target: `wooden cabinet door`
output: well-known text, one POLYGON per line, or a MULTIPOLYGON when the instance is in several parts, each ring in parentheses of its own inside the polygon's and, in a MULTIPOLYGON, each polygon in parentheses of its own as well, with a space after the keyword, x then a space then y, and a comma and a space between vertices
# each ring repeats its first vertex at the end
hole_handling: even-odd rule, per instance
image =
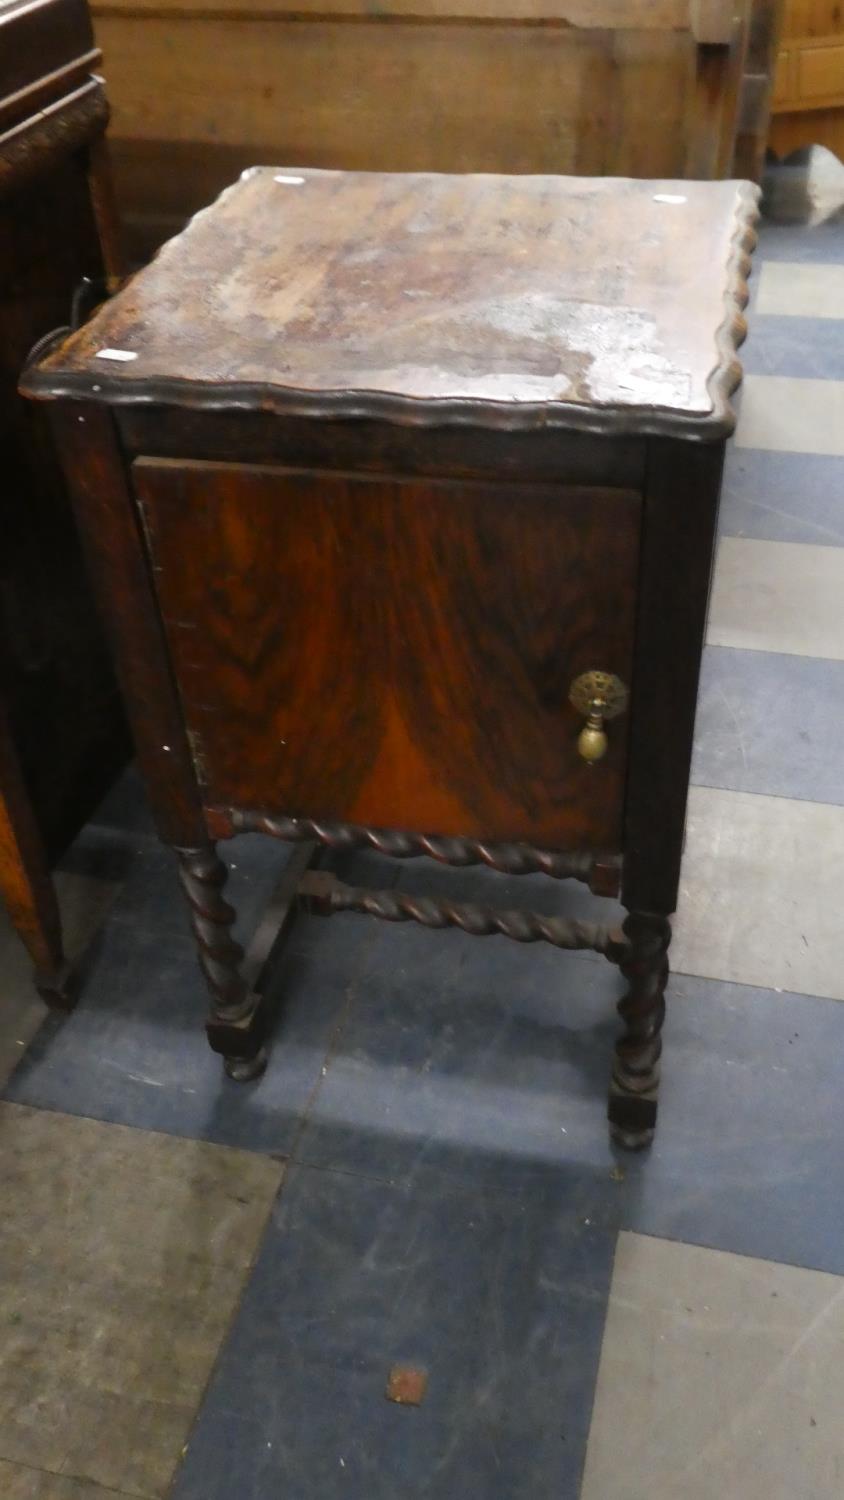
POLYGON ((158 597, 206 803, 425 832, 523 840, 552 847, 621 848, 627 718, 613 722, 606 758, 590 767, 577 754, 580 719, 567 700, 571 681, 586 669, 608 670, 630 685, 641 500, 632 490, 394 478, 141 458, 132 466, 158 597))

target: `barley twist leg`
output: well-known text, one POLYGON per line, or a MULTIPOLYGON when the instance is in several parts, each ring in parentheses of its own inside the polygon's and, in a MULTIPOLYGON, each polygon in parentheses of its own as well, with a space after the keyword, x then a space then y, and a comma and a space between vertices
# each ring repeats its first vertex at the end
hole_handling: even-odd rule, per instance
POLYGON ((616 1044, 610 1088, 608 1112, 612 1137, 616 1143, 629 1149, 640 1149, 652 1142, 656 1121, 660 1058, 662 1047, 661 1033, 665 1012, 665 990, 669 973, 667 953, 671 937, 670 922, 665 916, 631 911, 622 926, 629 947, 618 963, 628 987, 617 1008, 625 1027, 616 1044))
POLYGON ((244 951, 230 933, 236 914, 222 894, 229 873, 214 844, 177 850, 180 880, 187 902, 200 965, 207 984, 211 1003, 207 1032, 212 1049, 222 1053, 227 1074, 239 1082, 260 1076, 267 1064, 260 1030, 259 997, 250 991, 240 971, 244 951))

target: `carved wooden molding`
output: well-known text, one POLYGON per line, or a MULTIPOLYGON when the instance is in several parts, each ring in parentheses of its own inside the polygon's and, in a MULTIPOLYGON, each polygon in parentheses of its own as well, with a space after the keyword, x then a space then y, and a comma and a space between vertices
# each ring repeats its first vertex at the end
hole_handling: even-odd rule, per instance
POLYGON ((179 878, 189 906, 191 924, 197 946, 200 965, 206 980, 211 998, 213 1019, 234 1023, 250 1015, 255 1005, 240 972, 243 950, 230 933, 236 915, 222 894, 229 872, 211 845, 203 848, 178 848, 179 878))
POLYGON ((742 370, 735 355, 748 333, 742 311, 747 305, 751 252, 756 244, 756 223, 759 218, 759 188, 752 183, 738 183, 724 295, 724 319, 715 337, 714 366, 706 384, 713 410, 699 416, 659 407, 601 407, 568 401, 502 402, 485 399, 424 399, 370 390, 299 390, 294 387, 270 386, 264 381, 228 381, 217 383, 152 376, 133 384, 97 370, 97 394, 91 392, 90 375, 71 371, 41 371, 30 364, 20 384, 25 394, 37 399, 64 396, 81 401, 101 401, 124 407, 167 405, 199 411, 270 411, 277 416, 373 420, 404 426, 469 426, 501 432, 527 432, 537 428, 556 428, 608 437, 627 435, 674 438, 711 443, 730 436, 737 422, 730 399, 741 381, 742 370))
POLYGON ((213 809, 208 812, 209 828, 215 838, 243 832, 261 832, 288 842, 317 842, 337 852, 366 847, 391 858, 404 859, 427 856, 445 865, 457 867, 484 865, 501 873, 512 875, 541 873, 556 879, 577 879, 606 895, 617 894, 621 863, 618 857, 587 852, 561 852, 540 850, 525 844, 495 844, 468 838, 417 834, 314 819, 286 817, 251 811, 213 809))
POLYGON ((741 382, 742 369, 735 355, 747 336, 747 323, 742 313, 749 299, 748 279, 751 269, 751 255, 757 243, 756 225, 760 216, 759 204, 761 189, 748 182, 742 182, 740 186, 739 207, 734 225, 728 268, 727 290, 725 294, 725 317, 717 332, 716 341, 719 361, 706 383, 713 405, 713 421, 721 423, 723 435, 729 436, 735 428, 736 418, 730 399, 741 382))
POLYGON ((76 150, 105 129, 109 116, 109 107, 101 79, 92 77, 85 85, 18 126, 0 135, 0 194, 43 171, 55 160, 76 150))
POLYGON ((625 1028, 615 1047, 608 1112, 614 1139, 619 1144, 634 1150, 648 1145, 652 1139, 657 1116, 657 1099, 665 1004, 665 990, 669 974, 668 951, 671 938, 671 923, 663 915, 633 912, 627 915, 623 925, 623 934, 627 947, 617 960, 629 987, 617 1007, 625 1028))
POLYGON ((661 1033, 665 1012, 664 996, 669 970, 667 954, 671 938, 670 920, 661 915, 629 913, 624 921, 623 930, 629 946, 620 963, 621 970, 628 983, 628 990, 618 1004, 618 1011, 625 1025, 625 1033, 616 1046, 614 1076, 619 1086, 632 1093, 645 1093, 654 1088, 658 1079, 658 1065, 662 1048, 661 1033))
MULTIPOLYGON (((278 415, 327 419, 379 420, 403 426, 434 427, 466 425, 483 429, 510 432, 531 431, 541 427, 606 436, 645 435, 711 442, 722 440, 734 430, 736 418, 730 399, 742 376, 736 353, 748 330, 741 311, 747 304, 750 254, 756 242, 759 189, 750 183, 737 183, 735 193, 730 247, 724 278, 724 316, 713 341, 713 367, 705 383, 712 409, 698 413, 654 405, 585 404, 570 400, 504 401, 489 398, 419 397, 368 389, 311 390, 259 381, 219 381, 155 375, 134 379, 97 369, 96 392, 88 371, 28 366, 20 384, 24 393, 37 399, 63 397, 104 402, 118 406, 168 405, 181 409, 236 412, 260 410, 278 415)), ((41 359, 49 360, 51 350, 44 348, 41 359)))
POLYGON ((24 86, 0 99, 0 134, 16 125, 29 121, 37 113, 41 113, 50 106, 64 102, 80 88, 90 83, 93 74, 103 61, 100 49, 92 48, 58 68, 29 82, 24 86))
POLYGON ((458 927, 471 936, 502 935, 520 943, 547 942, 562 949, 595 951, 618 963, 628 956, 628 944, 622 932, 600 924, 516 909, 504 910, 471 903, 459 903, 398 891, 375 890, 347 885, 328 872, 316 871, 303 876, 298 892, 310 911, 325 915, 351 911, 395 922, 413 921, 430 928, 458 927))

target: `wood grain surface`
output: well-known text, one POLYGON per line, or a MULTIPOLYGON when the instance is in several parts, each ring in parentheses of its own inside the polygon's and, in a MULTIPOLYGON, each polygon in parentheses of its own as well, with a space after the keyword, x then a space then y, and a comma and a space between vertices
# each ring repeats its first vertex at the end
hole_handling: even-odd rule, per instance
POLYGON ((463 834, 567 848, 620 849, 627 720, 613 723, 607 759, 592 768, 579 758, 575 742, 582 722, 568 703, 569 685, 578 673, 598 666, 630 680, 641 499, 631 491, 352 477, 236 465, 139 460, 132 469, 150 543, 153 571, 206 802, 434 833, 463 834))
MULTIPOLYGON (((449 20, 532 20, 558 23, 561 27, 587 31, 616 30, 687 32, 691 29, 690 0, 382 0, 377 12, 363 0, 273 0, 250 0, 248 8, 234 0, 195 0, 187 7, 183 0, 96 0, 91 8, 95 16, 155 16, 173 20, 188 11, 201 16, 271 17, 285 14, 305 23, 310 18, 337 17, 353 18, 368 22, 382 20, 443 18, 449 20)), ((694 0, 700 8, 724 8, 724 0, 694 0)))
POLYGON ((432 424, 464 422, 515 429, 551 425, 601 432, 633 431, 717 439, 734 425, 728 398, 741 373, 733 357, 746 329, 741 315, 757 194, 749 184, 480 175, 346 173, 259 167, 249 172, 203 213, 85 327, 47 354, 25 380, 30 393, 104 396, 111 400, 368 417, 432 424), (133 356, 124 362, 100 355, 114 348, 133 356))

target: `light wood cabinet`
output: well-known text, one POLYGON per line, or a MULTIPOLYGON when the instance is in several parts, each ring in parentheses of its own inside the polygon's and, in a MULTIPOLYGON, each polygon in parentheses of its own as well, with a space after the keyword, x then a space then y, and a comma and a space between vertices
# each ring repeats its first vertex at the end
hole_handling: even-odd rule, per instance
POLYGON ((774 117, 770 144, 779 155, 785 155, 801 146, 821 143, 844 158, 844 11, 839 0, 787 0, 774 84, 774 117))

